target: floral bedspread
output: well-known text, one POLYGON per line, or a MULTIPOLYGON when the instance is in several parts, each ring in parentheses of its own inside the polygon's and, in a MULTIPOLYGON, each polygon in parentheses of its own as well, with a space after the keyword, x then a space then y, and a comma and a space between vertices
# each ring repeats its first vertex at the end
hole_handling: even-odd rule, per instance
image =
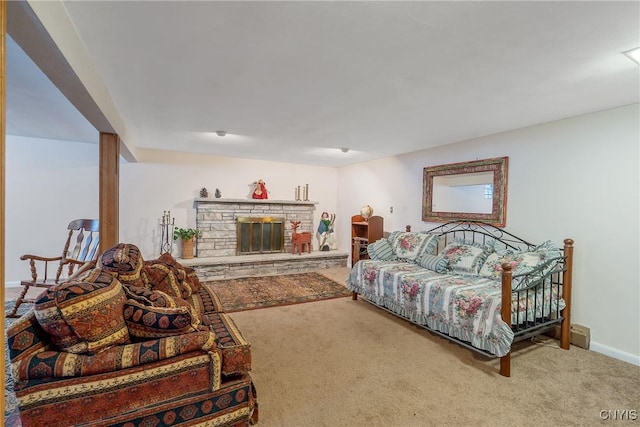
MULTIPOLYGON (((500 357, 508 353, 515 334, 501 318, 501 285, 497 281, 479 276, 440 274, 424 268, 416 264, 406 262, 361 260, 352 269, 346 285, 350 290, 355 291, 370 301, 414 322, 467 342, 473 346, 500 357)), ((528 296, 512 300, 512 323, 517 323, 540 315, 542 311, 547 315, 557 308, 551 302, 553 293, 547 288, 546 292, 531 292, 528 296)))

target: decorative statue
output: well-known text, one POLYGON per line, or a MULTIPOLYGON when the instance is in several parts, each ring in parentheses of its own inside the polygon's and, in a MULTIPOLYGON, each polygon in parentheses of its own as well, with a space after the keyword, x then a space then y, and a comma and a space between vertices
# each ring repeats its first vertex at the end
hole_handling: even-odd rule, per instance
POLYGON ((253 193, 252 194, 252 198, 255 199, 268 199, 268 191, 266 188, 265 182, 261 179, 257 180, 259 181, 253 183, 254 187, 253 193))
POLYGON ((319 251, 328 251, 335 247, 334 225, 335 219, 335 214, 330 214, 325 211, 321 215, 321 219, 318 227, 316 236, 318 240, 319 244, 319 251))
POLYGON ((207 198, 208 196, 208 192, 206 188, 207 187, 203 187, 200 191, 200 197, 203 198, 207 198))
POLYGON ((216 188, 215 192, 214 196, 215 194, 215 198, 221 198, 221 193, 219 189, 217 188, 216 188))

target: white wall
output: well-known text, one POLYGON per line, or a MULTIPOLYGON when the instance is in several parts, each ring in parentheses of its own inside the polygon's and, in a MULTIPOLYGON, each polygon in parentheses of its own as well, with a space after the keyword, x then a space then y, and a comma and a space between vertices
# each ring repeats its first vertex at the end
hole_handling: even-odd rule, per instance
MULTIPOLYGON (((566 238, 575 239, 575 263, 572 317, 573 322, 591 327, 592 349, 640 364, 640 328, 639 173, 640 111, 636 104, 619 108, 466 141, 408 154, 340 168, 339 173, 338 215, 345 218, 359 211, 362 205, 369 204, 384 218, 386 231, 403 229, 406 224, 411 224, 414 230, 426 230, 438 224, 421 222, 422 177, 423 167, 509 155, 508 197, 506 229, 529 241, 540 242, 550 239, 559 244, 566 238), (388 213, 392 205, 395 213, 388 213)), ((340 236, 349 236, 349 225, 341 222, 337 229, 340 236)))
MULTIPOLYGON (((281 163, 139 149, 140 161, 136 163, 120 162, 120 241, 133 243, 140 247, 144 258, 149 259, 157 257, 160 252, 160 220, 165 210, 170 210, 177 227, 195 227, 195 210, 193 202, 202 187, 206 187, 211 198, 216 188, 221 190, 223 198, 247 198, 250 193, 250 184, 258 179, 265 180, 269 192, 269 199, 294 200, 294 186, 309 184, 309 199, 317 202, 315 223, 316 228, 323 210, 336 212, 337 169, 281 163)), ((59 256, 66 236, 66 227, 71 220, 77 218, 98 218, 99 212, 98 176, 99 158, 98 144, 91 144, 9 136, 6 139, 7 152, 6 231, 5 279, 8 286, 15 286, 21 280, 29 277, 28 262, 18 260, 21 255, 27 253, 49 256, 59 256)), ((173 253, 179 256, 179 245, 174 244, 173 253)))
POLYGON ((6 187, 4 236, 5 240, 5 278, 10 285, 30 277, 28 262, 19 260, 22 254, 32 254, 46 256, 60 256, 67 236, 66 228, 71 220, 81 218, 99 218, 98 191, 98 145, 83 143, 29 138, 6 135, 6 187))
MULTIPOLYGON (((135 242, 142 249, 143 257, 151 259, 158 256, 161 242, 159 222, 164 211, 169 210, 174 218, 176 226, 194 228, 196 223, 194 201, 199 195, 200 189, 206 186, 210 197, 214 197, 215 188, 219 188, 223 198, 245 199, 250 197, 251 188, 250 184, 259 179, 263 179, 269 192, 269 200, 295 200, 294 187, 309 184, 309 199, 318 202, 316 206, 314 226, 318 224, 323 210, 335 213, 337 196, 337 168, 305 166, 293 164, 228 158, 182 153, 139 150, 140 163, 120 163, 120 241, 135 242)), ((174 254, 179 254, 179 245, 174 244, 174 254)))

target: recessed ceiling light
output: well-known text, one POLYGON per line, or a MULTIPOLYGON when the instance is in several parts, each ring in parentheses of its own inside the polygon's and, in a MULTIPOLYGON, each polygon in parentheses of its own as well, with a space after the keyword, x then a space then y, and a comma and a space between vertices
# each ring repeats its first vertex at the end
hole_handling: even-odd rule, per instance
POLYGON ((344 147, 340 149, 343 153, 345 153, 349 152, 349 148, 345 147, 344 147))
POLYGON ((227 132, 222 130, 219 130, 215 132, 219 137, 223 137, 228 134, 227 133, 227 132))
POLYGON ((638 64, 640 64, 640 47, 639 47, 623 52, 622 53, 638 64))

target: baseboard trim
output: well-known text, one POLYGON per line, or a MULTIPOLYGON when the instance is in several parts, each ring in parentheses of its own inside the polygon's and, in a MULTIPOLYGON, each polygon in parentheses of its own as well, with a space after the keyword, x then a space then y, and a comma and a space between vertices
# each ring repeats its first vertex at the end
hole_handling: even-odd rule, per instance
POLYGON ((603 354, 610 357, 630 363, 637 366, 640 366, 640 356, 625 352, 593 341, 591 341, 590 350, 603 354))

